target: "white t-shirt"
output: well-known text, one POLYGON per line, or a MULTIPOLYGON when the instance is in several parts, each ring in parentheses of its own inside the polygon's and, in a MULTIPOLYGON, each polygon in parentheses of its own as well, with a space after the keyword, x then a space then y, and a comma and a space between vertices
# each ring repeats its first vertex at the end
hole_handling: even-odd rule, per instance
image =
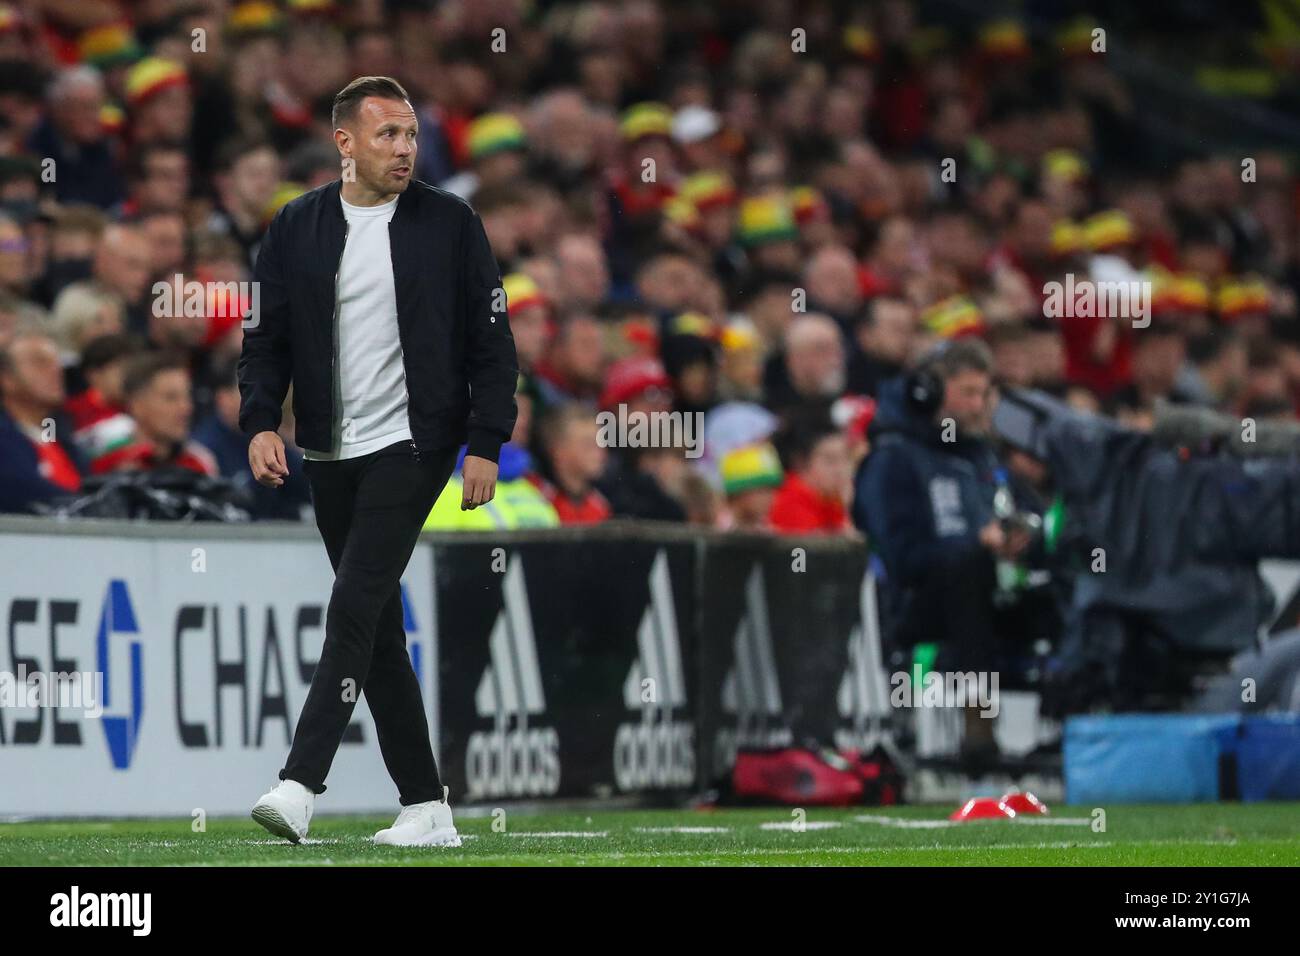
POLYGON ((341 449, 304 451, 304 457, 311 460, 337 460, 363 456, 400 440, 410 440, 406 385, 399 334, 388 226, 399 200, 396 196, 387 203, 368 207, 354 206, 340 199, 349 230, 338 272, 338 369, 342 400, 341 449))

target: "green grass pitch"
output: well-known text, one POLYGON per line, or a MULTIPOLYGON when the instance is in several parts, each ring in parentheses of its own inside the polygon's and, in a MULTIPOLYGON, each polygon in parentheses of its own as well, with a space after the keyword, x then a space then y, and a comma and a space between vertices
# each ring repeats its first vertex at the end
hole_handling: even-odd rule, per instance
POLYGON ((390 824, 391 818, 317 815, 307 842, 296 846, 267 834, 249 819, 209 819, 205 832, 193 832, 190 819, 0 822, 0 866, 169 865, 586 866, 834 865, 1222 866, 1220 865, 1300 865, 1300 804, 1218 804, 1185 806, 1115 806, 1105 809, 1105 831, 1093 829, 1093 808, 1057 807, 1045 818, 946 824, 948 808, 920 807, 808 809, 802 829, 791 810, 780 808, 699 810, 507 811, 505 817, 461 814, 456 821, 464 840, 460 849, 375 847, 369 840, 374 831, 390 824))

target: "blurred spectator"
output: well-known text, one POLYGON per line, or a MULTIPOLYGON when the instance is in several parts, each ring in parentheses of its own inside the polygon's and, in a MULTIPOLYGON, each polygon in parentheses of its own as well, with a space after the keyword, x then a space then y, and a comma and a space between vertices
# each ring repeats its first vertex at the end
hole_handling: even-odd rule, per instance
POLYGON ((769 358, 767 369, 767 398, 769 406, 779 410, 802 404, 819 404, 826 407, 845 390, 847 379, 845 351, 842 334, 833 320, 824 315, 810 312, 797 318, 787 327, 782 350, 769 358))
POLYGON ((213 179, 216 195, 215 206, 205 226, 210 232, 228 235, 236 241, 244 252, 250 269, 255 264, 258 247, 268 221, 267 214, 280 178, 281 161, 274 148, 265 140, 237 140, 225 143, 218 156, 213 179))
POLYGON ((75 282, 65 287, 55 301, 50 321, 50 327, 61 347, 70 390, 77 392, 86 387, 82 372, 86 350, 90 342, 100 337, 119 334, 125 331, 124 304, 116 294, 92 282, 75 282))
POLYGON ((673 522, 685 522, 688 514, 680 501, 685 495, 684 484, 689 468, 681 448, 648 448, 627 449, 623 469, 616 473, 616 480, 604 484, 604 491, 614 513, 621 517, 673 522))
POLYGON ((120 470, 152 470, 164 467, 180 467, 208 475, 217 475, 217 461, 207 448, 189 439, 193 406, 189 368, 186 359, 179 354, 162 351, 145 353, 131 358, 124 373, 123 390, 126 407, 135 428, 129 441, 99 455, 92 463, 92 472, 99 474, 120 470))
POLYGON ((95 253, 107 223, 105 215, 93 206, 82 204, 70 204, 60 207, 53 216, 49 234, 49 250, 44 274, 38 278, 34 291, 37 300, 48 305, 54 302, 61 291, 69 284, 91 278, 95 253))
POLYGON ((167 141, 183 141, 189 139, 193 108, 189 76, 184 66, 176 61, 162 57, 152 56, 141 60, 131 67, 127 76, 125 90, 134 146, 167 141))
POLYGON ((123 204, 114 211, 124 217, 135 217, 160 212, 179 214, 183 212, 190 192, 190 162, 184 147, 168 141, 157 141, 143 144, 133 151, 128 183, 129 195, 123 204))
POLYGON ((847 336, 856 323, 863 304, 863 298, 857 275, 857 262, 847 248, 836 245, 822 247, 810 259, 805 269, 804 278, 808 293, 808 310, 826 314, 833 318, 847 336))
POLYGON ((545 354, 551 337, 550 305, 535 281, 524 273, 513 273, 504 277, 502 281, 505 292, 509 319, 520 368, 525 375, 531 375, 545 354))
POLYGON ((296 521, 302 519, 303 510, 311 505, 309 488, 302 467, 303 456, 300 450, 290 444, 285 445, 285 460, 289 471, 282 486, 272 489, 255 482, 249 467, 248 452, 250 437, 242 433, 238 426, 240 395, 237 378, 237 360, 229 358, 216 373, 212 412, 195 424, 192 434, 193 440, 211 454, 218 474, 246 490, 253 500, 250 510, 254 517, 296 521))
POLYGON ((785 465, 785 479, 774 498, 770 514, 771 525, 776 531, 806 534, 841 534, 851 530, 847 504, 851 494, 852 475, 848 444, 843 433, 833 425, 829 417, 807 416, 791 423, 779 443, 785 465))
POLYGON ((912 356, 917 340, 915 309, 906 299, 882 295, 871 300, 864 318, 853 327, 853 350, 848 363, 846 388, 852 393, 875 396, 881 383, 898 375, 912 356))
POLYGON ((735 448, 722 456, 720 467, 721 479, 730 518, 729 528, 742 531, 771 531, 770 517, 776 490, 782 483, 784 478, 778 454, 770 442, 735 448))
POLYGON ((75 442, 89 460, 93 460, 131 442, 134 432, 134 423, 126 411, 124 383, 125 368, 129 359, 142 350, 134 338, 119 332, 102 335, 89 341, 81 352, 79 374, 85 385, 84 389, 67 400, 65 409, 72 421, 75 442))
POLYGON ((596 488, 595 483, 605 469, 607 453, 598 441, 596 420, 592 412, 580 404, 567 403, 547 412, 540 425, 540 435, 548 466, 549 480, 537 479, 542 492, 555 509, 561 523, 566 525, 598 523, 610 518, 613 513, 610 504, 596 488))
POLYGON ((499 460, 496 492, 492 501, 475 509, 461 509, 464 492, 463 462, 466 449, 462 448, 454 473, 432 508, 424 524, 425 530, 473 530, 557 527, 560 523, 559 514, 541 490, 542 481, 537 477, 532 458, 526 449, 528 436, 532 433, 532 398, 522 390, 517 397, 518 412, 511 440, 502 446, 499 460))
POLYGON ((79 491, 86 463, 66 436, 72 435, 70 425, 59 425, 59 413, 65 397, 57 345, 48 335, 34 328, 19 328, 0 354, 0 512, 28 512, 36 504, 79 491))
POLYGON ((609 276, 604 251, 594 236, 572 233, 561 238, 556 251, 560 299, 555 305, 567 315, 595 309, 605 303, 609 290, 609 276))
POLYGON ((444 181, 441 187, 470 201, 480 187, 492 187, 516 181, 525 171, 528 142, 523 126, 516 117, 507 113, 490 113, 475 119, 469 126, 467 140, 470 168, 444 181))
POLYGON ((93 277, 109 290, 119 295, 126 305, 128 330, 141 334, 146 333, 152 312, 149 285, 153 273, 152 252, 148 238, 138 226, 111 225, 104 231, 97 248, 93 266, 93 277))
POLYGON ((571 317, 561 324, 545 358, 538 363, 536 374, 551 387, 556 395, 568 399, 594 401, 599 395, 605 379, 604 335, 600 323, 588 315, 579 314, 571 317))
POLYGON ((114 152, 114 145, 102 122, 106 93, 100 72, 87 64, 60 71, 51 84, 47 95, 50 108, 49 115, 34 132, 31 146, 35 154, 53 160, 55 172, 54 193, 60 202, 85 202, 106 210, 124 198, 124 189, 114 152))

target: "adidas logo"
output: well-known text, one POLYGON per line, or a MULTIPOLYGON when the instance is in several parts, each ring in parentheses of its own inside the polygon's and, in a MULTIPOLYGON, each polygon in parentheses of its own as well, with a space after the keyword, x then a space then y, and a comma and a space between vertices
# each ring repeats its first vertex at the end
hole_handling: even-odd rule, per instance
POLYGON ((508 564, 502 587, 503 605, 489 637, 490 662, 482 676, 475 693, 475 705, 478 716, 493 719, 493 730, 471 733, 466 754, 468 799, 548 795, 558 791, 560 778, 559 739, 554 727, 529 727, 529 716, 544 714, 546 706, 522 564, 517 557, 508 564))
POLYGON ((737 626, 733 639, 734 661, 723 682, 721 693, 723 712, 736 716, 736 729, 720 728, 715 743, 715 757, 718 766, 731 766, 737 747, 787 747, 792 741, 791 731, 783 722, 784 711, 773 651, 765 590, 761 566, 755 565, 747 580, 745 588, 745 610, 737 626))
POLYGON ((850 725, 836 729, 834 742, 838 748, 870 751, 886 734, 882 729, 882 722, 889 714, 889 700, 884 671, 880 656, 879 624, 874 577, 866 576, 861 593, 861 622, 851 630, 848 643, 847 667, 837 690, 837 704, 840 717, 850 725))
POLYGON ((687 698, 675 607, 665 550, 657 551, 649 576, 650 599, 639 624, 637 635, 638 654, 624 680, 623 695, 626 708, 642 713, 640 723, 621 723, 616 731, 614 754, 615 779, 621 791, 692 786, 695 774, 693 723, 673 720, 673 709, 686 706, 687 698))

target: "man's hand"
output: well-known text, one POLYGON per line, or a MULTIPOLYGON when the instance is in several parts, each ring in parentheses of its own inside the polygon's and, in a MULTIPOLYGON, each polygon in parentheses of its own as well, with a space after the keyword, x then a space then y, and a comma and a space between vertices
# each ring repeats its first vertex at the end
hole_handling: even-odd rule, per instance
POLYGON ((249 444, 249 464, 255 479, 261 484, 268 487, 280 487, 288 474, 283 441, 276 431, 264 431, 255 435, 249 444))
POLYGON ((1021 528, 1013 528, 1006 532, 996 519, 991 521, 980 530, 979 537, 980 543, 996 557, 1009 560, 1015 559, 1027 549, 1032 539, 1029 533, 1021 528))
POLYGON ((461 510, 471 510, 490 501, 494 497, 498 468, 497 463, 480 457, 466 455, 463 465, 463 494, 461 510))
POLYGON ((1000 523, 996 519, 988 522, 980 531, 978 537, 980 545, 997 556, 1006 543, 1006 536, 1000 523))

